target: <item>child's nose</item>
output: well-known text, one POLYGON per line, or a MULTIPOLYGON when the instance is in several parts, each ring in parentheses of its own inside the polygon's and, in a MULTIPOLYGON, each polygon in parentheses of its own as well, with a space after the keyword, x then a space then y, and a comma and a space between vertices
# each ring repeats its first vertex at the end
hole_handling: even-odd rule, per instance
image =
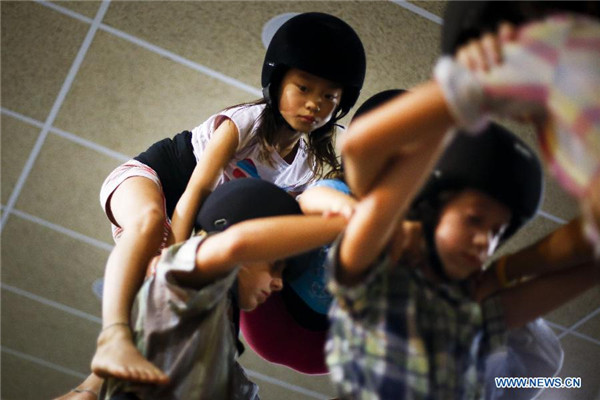
POLYGON ((476 233, 474 240, 475 243, 481 251, 481 252, 485 252, 485 255, 488 256, 494 251, 495 241, 495 237, 492 231, 485 230, 484 232, 483 230, 476 233))
POLYGON ((271 281, 271 290, 274 291, 279 291, 283 289, 283 283, 282 278, 278 277, 280 278, 273 278, 271 281))
POLYGON ((312 98, 308 100, 307 99, 306 105, 307 109, 316 112, 320 111, 320 107, 321 103, 320 97, 318 98, 312 98))
POLYGON ((487 248, 488 247, 490 242, 491 242, 491 233, 486 230, 480 230, 475 233, 474 239, 474 243, 479 247, 483 248, 487 248))

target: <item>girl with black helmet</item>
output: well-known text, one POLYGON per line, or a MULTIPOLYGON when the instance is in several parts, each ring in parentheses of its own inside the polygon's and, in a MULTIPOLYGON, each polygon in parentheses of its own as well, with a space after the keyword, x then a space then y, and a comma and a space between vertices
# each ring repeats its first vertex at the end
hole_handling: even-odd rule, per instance
POLYGON ((236 178, 253 177, 272 182, 291 193, 301 192, 314 178, 338 163, 332 143, 334 125, 353 105, 359 94, 365 75, 365 54, 360 40, 352 28, 343 21, 333 16, 320 13, 306 13, 291 18, 276 32, 267 50, 262 73, 264 100, 232 107, 213 116, 196 128, 157 143, 134 159, 117 168, 105 181, 100 194, 101 204, 113 225, 113 234, 117 243, 107 262, 103 300, 103 329, 98 340, 98 347, 92 363, 92 371, 103 377, 111 376, 143 382, 165 383, 168 377, 143 358, 131 341, 131 334, 123 323, 128 321, 133 297, 143 278, 148 261, 163 244, 185 240, 191 232, 193 217, 205 197, 219 184, 236 178))
POLYGON ((509 289, 498 296, 487 296, 479 302, 473 296, 471 282, 502 241, 506 240, 536 214, 542 195, 542 170, 537 158, 528 146, 511 133, 496 125, 491 125, 478 137, 461 135, 449 145, 426 183, 417 195, 412 194, 417 184, 413 175, 420 164, 417 150, 407 151, 403 160, 405 169, 391 168, 378 178, 378 185, 358 203, 347 230, 330 251, 331 280, 329 285, 335 300, 330 312, 331 324, 327 362, 341 398, 398 399, 483 399, 483 361, 488 353, 503 344, 506 328, 524 323, 593 284, 588 278, 592 264, 582 265, 577 273, 553 277, 550 290, 547 279, 509 289), (560 278, 565 286, 564 291, 554 294, 560 278))

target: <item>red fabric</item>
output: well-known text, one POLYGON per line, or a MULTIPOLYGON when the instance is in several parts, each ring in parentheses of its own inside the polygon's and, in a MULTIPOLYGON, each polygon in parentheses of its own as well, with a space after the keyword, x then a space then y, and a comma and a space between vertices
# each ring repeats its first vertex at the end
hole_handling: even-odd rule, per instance
POLYGON ((326 331, 317 332, 308 330, 299 325, 287 311, 280 293, 273 293, 266 302, 251 312, 241 312, 240 327, 246 341, 255 352, 268 361, 288 367, 305 374, 324 374, 329 373, 326 366, 324 349, 326 338, 326 331))

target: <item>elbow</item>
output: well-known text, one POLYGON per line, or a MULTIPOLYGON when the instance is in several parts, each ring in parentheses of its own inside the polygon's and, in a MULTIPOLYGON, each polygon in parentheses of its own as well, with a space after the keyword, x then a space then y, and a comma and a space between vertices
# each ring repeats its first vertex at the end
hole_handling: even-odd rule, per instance
POLYGON ((341 151, 343 156, 346 161, 353 161, 361 159, 365 157, 365 153, 367 150, 367 146, 362 138, 362 135, 356 134, 356 130, 350 130, 346 135, 342 143, 341 147, 341 151))
POLYGON ((225 259, 234 262, 243 262, 246 258, 250 248, 252 247, 250 241, 250 236, 243 231, 239 226, 233 226, 226 230, 226 236, 223 240, 224 245, 222 250, 222 254, 225 259))

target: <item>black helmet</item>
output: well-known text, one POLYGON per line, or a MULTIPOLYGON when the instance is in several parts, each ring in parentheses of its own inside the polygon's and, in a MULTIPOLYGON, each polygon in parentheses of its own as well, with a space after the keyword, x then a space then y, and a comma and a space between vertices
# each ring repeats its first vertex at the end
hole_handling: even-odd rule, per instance
POLYGON ((282 189, 271 183, 263 180, 251 178, 236 179, 218 186, 206 199, 198 212, 195 225, 196 230, 202 229, 208 232, 222 231, 234 224, 250 219, 283 215, 303 214, 296 200, 282 189))
POLYGON ((485 131, 475 137, 460 133, 448 147, 438 162, 432 174, 421 191, 415 199, 408 214, 409 219, 425 220, 440 211, 436 201, 440 192, 447 190, 458 190, 468 188, 480 190, 509 207, 512 213, 512 219, 502 239, 506 240, 535 215, 541 203, 543 188, 543 174, 539 159, 529 147, 513 133, 495 123, 491 123, 485 131))
POLYGON ((352 120, 353 121, 360 116, 376 108, 390 100, 398 96, 407 92, 406 90, 402 89, 389 89, 376 93, 361 104, 353 115, 352 120))
POLYGON ((364 49, 361 41, 356 33, 347 23, 336 17, 324 13, 312 12, 297 15, 285 22, 277 31, 270 42, 264 59, 261 78, 264 99, 276 109, 272 102, 278 97, 277 89, 285 72, 290 68, 296 68, 328 80, 341 84, 343 92, 338 114, 332 119, 337 120, 346 115, 358 98, 365 77, 366 61, 364 49))

